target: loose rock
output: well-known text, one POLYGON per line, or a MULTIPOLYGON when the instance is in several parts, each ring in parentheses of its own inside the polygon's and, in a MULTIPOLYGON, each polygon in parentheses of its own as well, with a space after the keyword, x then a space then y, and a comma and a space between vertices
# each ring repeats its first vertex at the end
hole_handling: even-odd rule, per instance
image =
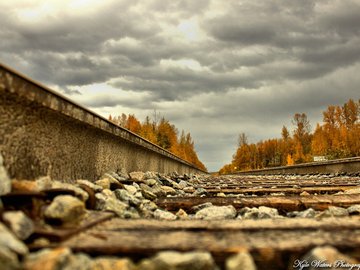
POLYGON ((348 213, 347 209, 340 207, 333 206, 329 206, 328 209, 331 215, 336 217, 347 216, 348 214, 348 213))
POLYGON ((61 270, 68 262, 71 255, 71 251, 69 248, 61 247, 54 249, 43 249, 38 252, 29 254, 25 260, 24 267, 27 270, 40 270, 38 269, 47 270, 61 270))
POLYGON ((0 152, 0 195, 3 195, 9 193, 11 190, 11 180, 8 175, 7 171, 3 163, 3 157, 0 152))
POLYGON ((167 186, 161 186, 161 188, 165 193, 167 195, 176 195, 177 193, 175 189, 171 187, 167 186))
POLYGON ((179 186, 182 190, 183 189, 188 186, 188 183, 186 181, 182 180, 179 182, 179 186))
POLYGON ((179 209, 177 213, 176 212, 176 216, 180 219, 189 219, 189 217, 187 213, 183 209, 179 209))
POLYGON ((8 248, 9 250, 14 252, 20 255, 24 255, 28 253, 28 249, 24 243, 20 241, 17 237, 13 235, 11 231, 2 223, 0 223, 0 247, 8 248))
MULTIPOLYGON (((356 264, 357 262, 356 260, 341 253, 336 249, 333 247, 329 246, 326 246, 322 247, 317 247, 313 249, 304 256, 301 260, 305 260, 309 262, 317 261, 318 262, 322 262, 333 265, 330 269, 342 269, 339 267, 337 267, 336 262, 340 262, 341 261, 345 262, 349 264, 356 264)), ((315 266, 310 264, 310 268, 306 268, 306 269, 313 270, 320 268, 315 266)), ((323 266, 321 268, 328 269, 323 266)))
POLYGON ((200 210, 208 207, 212 207, 214 205, 210 202, 208 202, 198 205, 192 207, 191 210, 191 211, 195 212, 198 212, 200 210))
POLYGON ((155 200, 157 197, 152 191, 152 189, 148 186, 144 184, 139 185, 141 186, 141 193, 144 198, 151 200, 155 200))
POLYGON ((69 183, 64 183, 57 181, 53 181, 51 188, 56 188, 67 189, 73 191, 78 198, 85 202, 89 197, 88 193, 81 188, 69 183))
POLYGON ((46 176, 38 178, 35 182, 36 182, 37 190, 44 190, 52 188, 52 186, 54 182, 49 176, 46 176))
POLYGON ((158 181, 154 179, 150 179, 152 178, 145 180, 145 183, 149 186, 153 186, 159 183, 158 182, 158 181))
POLYGON ((139 266, 139 270, 201 270, 215 270, 216 266, 212 257, 210 253, 206 252, 195 252, 183 253, 172 251, 166 251, 158 253, 153 259, 142 261, 139 266))
POLYGON ((264 206, 260 206, 259 208, 253 207, 254 208, 245 207, 240 210, 239 213, 242 217, 242 219, 257 219, 276 218, 281 218, 283 217, 278 214, 278 210, 276 208, 272 208, 264 206))
POLYGON ((119 217, 125 217, 126 211, 128 209, 128 205, 125 203, 118 200, 117 199, 113 193, 109 190, 104 190, 100 193, 97 193, 95 196, 97 200, 96 203, 96 209, 99 210, 108 211, 116 213, 119 217))
POLYGON ((226 270, 238 270, 242 269, 251 270, 255 270, 257 269, 253 259, 251 255, 247 252, 241 252, 237 254, 232 256, 226 260, 226 270))
POLYGON ((195 190, 197 191, 194 192, 194 196, 199 196, 204 195, 208 192, 203 188, 199 188, 195 190))
POLYGON ((110 179, 108 178, 102 178, 102 179, 95 181, 95 183, 97 186, 101 186, 104 189, 110 189, 111 183, 110 179))
POLYGON ((135 195, 135 194, 138 190, 138 188, 133 185, 124 185, 125 190, 127 190, 130 194, 135 195))
POLYGON ((11 251, 7 248, 2 246, 0 246, 0 269, 13 270, 17 270, 21 269, 18 257, 15 253, 11 251))
POLYGON ((241 216, 243 220, 244 219, 257 219, 259 215, 259 210, 255 207, 251 208, 247 207, 243 207, 239 212, 239 216, 241 216))
POLYGON ((80 184, 87 186, 93 190, 95 192, 101 192, 104 188, 101 186, 93 183, 87 180, 83 180, 81 179, 76 181, 77 184, 82 185, 80 184))
POLYGON ((51 221, 63 223, 74 223, 80 220, 85 213, 85 207, 83 202, 77 198, 69 195, 61 195, 56 197, 53 201, 46 209, 44 213, 45 218, 51 221))
POLYGON ((309 208, 305 210, 298 213, 297 216, 297 217, 304 218, 311 218, 315 217, 316 213, 316 212, 313 208, 309 208))
POLYGON ((227 205, 229 206, 214 206, 208 207, 198 211, 195 215, 196 220, 197 219, 212 220, 223 219, 231 219, 235 218, 236 214, 236 209, 231 205, 227 205))
POLYGON ((128 192, 127 190, 119 189, 118 189, 114 191, 115 196, 120 200, 126 203, 127 204, 134 206, 138 206, 141 204, 141 200, 136 197, 128 192))
POLYGON ((151 201, 149 200, 143 200, 141 204, 138 208, 139 211, 142 217, 147 218, 152 218, 153 216, 153 212, 157 209, 157 205, 151 201))
POLYGON ((155 200, 157 197, 155 194, 147 190, 142 190, 141 193, 142 194, 144 198, 151 200, 155 200))
POLYGON ((178 217, 170 212, 158 209, 156 209, 153 214, 156 219, 165 220, 176 220, 177 218, 178 217))
POLYGON ((91 270, 134 270, 136 269, 134 264, 133 264, 131 260, 127 259, 120 259, 113 257, 104 257, 102 258, 94 259, 91 270))
POLYGON ((28 238, 34 231, 34 226, 32 220, 25 215, 22 211, 8 211, 3 214, 3 218, 5 223, 8 224, 8 225, 13 232, 19 239, 24 240, 28 238))
POLYGON ((258 218, 260 219, 267 218, 271 218, 278 217, 279 215, 278 210, 276 208, 272 208, 264 206, 261 206, 257 209, 259 209, 259 214, 258 218))
POLYGON ((145 179, 145 173, 138 171, 133 172, 129 173, 130 179, 135 182, 143 182, 145 179))
POLYGON ((191 186, 190 186, 183 188, 183 191, 187 193, 194 193, 195 192, 195 188, 191 186))
POLYGON ((91 259, 87 254, 80 253, 78 254, 69 256, 68 259, 65 264, 61 270, 93 270, 93 263, 91 259))
POLYGON ((151 179, 158 179, 157 172, 149 171, 147 171, 144 176, 144 177, 146 180, 151 179))
POLYGON ((166 188, 168 188, 173 189, 170 187, 164 186, 162 186, 158 184, 157 184, 153 186, 152 185, 151 190, 149 188, 149 192, 150 191, 156 195, 158 197, 164 197, 168 194, 165 192, 170 190, 166 188), (165 187, 165 189, 163 188, 165 187))
POLYGON ((162 183, 166 186, 172 187, 176 189, 180 189, 180 188, 179 184, 172 180, 168 178, 164 177, 162 177, 161 180, 162 183))
POLYGON ((103 177, 99 178, 102 179, 106 178, 109 179, 110 183, 110 187, 114 186, 116 188, 123 188, 123 183, 121 182, 126 182, 128 181, 128 177, 127 176, 119 175, 118 173, 112 172, 108 172, 110 173, 105 173, 103 177))
POLYGON ((351 215, 360 215, 360 205, 358 204, 354 205, 353 205, 347 208, 348 214, 351 215))
POLYGON ((322 218, 335 217, 339 217, 346 216, 348 215, 348 211, 345 209, 340 207, 330 206, 329 207, 329 208, 324 211, 323 211, 319 213, 314 217, 318 218, 322 218))

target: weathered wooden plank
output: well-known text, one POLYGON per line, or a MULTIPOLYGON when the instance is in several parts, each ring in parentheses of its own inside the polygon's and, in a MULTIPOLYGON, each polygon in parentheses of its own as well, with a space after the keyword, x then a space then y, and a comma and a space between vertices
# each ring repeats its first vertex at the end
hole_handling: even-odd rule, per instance
POLYGON ((280 197, 273 196, 253 197, 245 198, 223 197, 194 197, 180 198, 176 197, 170 198, 161 198, 156 201, 157 205, 170 211, 176 211, 181 208, 188 211, 194 206, 207 202, 211 202, 215 205, 232 205, 236 208, 267 206, 277 208, 280 210, 291 211, 300 210, 311 207, 317 210, 325 210, 331 205, 335 206, 348 207, 354 204, 360 204, 360 194, 347 194, 345 195, 321 195, 299 196, 286 197, 278 196, 280 197))
POLYGON ((74 250, 94 254, 118 254, 125 255, 139 253, 137 254, 149 255, 162 250, 176 250, 180 251, 207 250, 214 254, 229 255, 237 251, 246 249, 255 252, 260 250, 269 249, 279 252, 303 252, 315 246, 328 244, 340 248, 360 248, 360 229, 359 218, 348 218, 338 219, 328 219, 320 221, 305 219, 294 220, 288 219, 283 220, 235 221, 203 221, 199 222, 189 221, 170 221, 164 222, 151 220, 126 221, 114 220, 93 228, 62 243, 61 246, 67 246, 74 250))
POLYGON ((201 230, 226 230, 224 231, 233 230, 286 230, 286 229, 290 230, 295 228, 300 230, 315 229, 335 230, 340 228, 343 229, 360 229, 360 216, 349 216, 351 217, 337 218, 326 218, 320 219, 298 218, 272 219, 250 220, 179 220, 169 221, 149 219, 145 219, 127 220, 118 218, 114 218, 103 223, 93 228, 96 232, 107 231, 138 230, 201 230))
POLYGON ((226 186, 240 187, 245 186, 243 187, 266 186, 290 186, 297 185, 305 187, 320 186, 328 186, 351 185, 360 185, 360 179, 344 180, 316 180, 318 181, 310 180, 306 180, 284 181, 280 180, 276 181, 270 181, 266 179, 262 179, 260 180, 244 181, 238 180, 240 181, 231 181, 229 180, 221 182, 217 181, 208 181, 195 185, 199 187, 210 186, 228 185, 226 186))
POLYGON ((206 189, 208 193, 219 193, 217 192, 228 193, 239 194, 243 193, 252 194, 258 194, 277 193, 282 192, 280 193, 293 194, 299 194, 306 191, 306 192, 311 193, 334 193, 347 190, 355 187, 353 186, 342 186, 332 187, 326 186, 324 187, 312 187, 290 188, 227 188, 219 190, 220 189, 206 188, 206 189))
POLYGON ((207 183, 195 186, 196 188, 200 187, 201 188, 216 188, 220 187, 231 188, 257 188, 255 187, 270 188, 274 187, 279 188, 291 188, 295 185, 299 186, 300 188, 307 187, 340 187, 344 186, 355 187, 359 185, 358 183, 323 183, 325 184, 319 183, 315 184, 309 183, 300 183, 296 182, 292 183, 276 183, 260 182, 262 183, 246 184, 221 184, 223 185, 207 183))

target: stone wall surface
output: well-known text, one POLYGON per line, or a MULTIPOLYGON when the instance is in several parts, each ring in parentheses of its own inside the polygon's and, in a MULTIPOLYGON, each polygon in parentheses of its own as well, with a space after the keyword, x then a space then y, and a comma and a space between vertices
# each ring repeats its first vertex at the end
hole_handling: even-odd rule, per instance
POLYGON ((164 173, 169 173, 175 171, 179 173, 197 173, 202 172, 190 164, 167 151, 122 128, 117 126, 96 114, 80 106, 64 97, 0 64, 0 152, 4 158, 4 163, 11 178, 24 179, 33 179, 41 176, 48 175, 55 179, 66 181, 82 178, 92 180, 96 179, 108 171, 124 170, 128 172, 133 171, 156 171, 164 173))

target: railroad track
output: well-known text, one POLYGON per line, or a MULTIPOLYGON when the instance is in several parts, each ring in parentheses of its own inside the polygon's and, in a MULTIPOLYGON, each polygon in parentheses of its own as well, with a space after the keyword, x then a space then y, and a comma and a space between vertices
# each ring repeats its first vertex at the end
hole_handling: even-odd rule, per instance
MULTIPOLYGON (((287 175, 242 176, 238 175, 216 176, 203 175, 194 178, 182 177, 155 177, 172 195, 159 193, 153 200, 155 207, 171 215, 171 221, 166 217, 153 216, 143 217, 120 217, 116 211, 96 211, 95 206, 88 206, 88 215, 78 224, 62 225, 50 223, 45 226, 42 212, 58 195, 65 194, 78 196, 66 186, 35 192, 25 191, 21 181, 13 182, 14 191, 2 197, 6 211, 16 208, 22 210, 32 217, 36 225, 34 233, 25 242, 32 253, 48 248, 59 253, 62 249, 71 250, 74 257, 84 253, 94 260, 111 256, 126 258, 139 267, 130 269, 188 269, 169 266, 165 268, 146 268, 146 260, 158 263, 157 259, 165 251, 175 251, 181 254, 198 254, 194 251, 201 251, 211 255, 212 265, 218 269, 231 269, 228 262, 237 254, 247 254, 254 263, 253 269, 300 269, 293 266, 299 260, 303 261, 320 260, 334 260, 334 258, 344 258, 353 265, 360 259, 360 177, 355 175, 336 176, 322 175, 311 176, 287 175), (226 207, 219 210, 225 212, 232 208, 234 212, 231 217, 216 212, 215 207, 226 207), (179 188, 185 183, 195 191, 190 192, 184 188, 179 188), (207 209, 211 212, 202 216, 198 213, 207 209), (179 210, 186 215, 180 215, 179 210), (316 248, 322 252, 316 253, 316 248)), ((139 185, 146 190, 149 188, 155 190, 155 186, 144 187, 148 180, 140 181, 124 177, 118 185, 108 186, 114 193, 139 185)), ((104 189, 96 192, 85 189, 95 200, 101 198, 97 194, 104 193, 104 189)), ((25 260, 25 266, 31 265, 25 260)), ((50 256, 50 260, 57 260, 50 256)))
POLYGON ((6 117, 0 118, 0 195, 0 269, 129 269, 138 270, 171 269, 215 270, 254 269, 324 269, 324 265, 311 265, 312 262, 328 262, 336 269, 334 260, 340 259, 349 264, 348 269, 360 261, 360 159, 358 158, 218 176, 205 174, 180 159, 135 135, 114 125, 97 115, 8 68, 0 64, 0 114, 6 117), (23 212, 22 219, 15 215, 14 210, 23 212), (148 172, 141 172, 155 169, 160 173, 148 172), (308 268, 299 263, 309 262, 308 268), (182 174, 173 174, 172 170, 177 170, 182 174), (64 131, 64 136, 59 136, 59 130, 64 131), (121 168, 131 173, 124 173, 121 168))

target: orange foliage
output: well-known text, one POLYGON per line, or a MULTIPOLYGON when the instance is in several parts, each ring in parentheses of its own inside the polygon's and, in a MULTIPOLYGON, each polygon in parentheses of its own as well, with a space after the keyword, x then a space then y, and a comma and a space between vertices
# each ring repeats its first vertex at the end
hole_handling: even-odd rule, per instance
POLYGON ((158 145, 163 148, 169 151, 192 164, 198 168, 207 171, 206 167, 204 165, 199 159, 195 150, 194 142, 191 137, 190 133, 185 134, 183 130, 179 139, 178 136, 178 131, 174 125, 164 118, 162 118, 158 124, 156 121, 151 122, 150 117, 146 117, 144 122, 140 123, 137 118, 133 115, 127 115, 123 114, 120 116, 114 117, 110 115, 108 119, 114 123, 125 128, 126 128, 151 142, 158 145))
POLYGON ((290 166, 295 164, 295 163, 290 153, 289 155, 288 153, 287 158, 287 164, 285 165, 290 166))
MULTIPOLYGON (((281 132, 282 139, 272 139, 259 142, 256 144, 248 144, 245 139, 240 146, 240 143, 231 163, 224 166, 219 173, 227 173, 239 170, 258 169, 266 167, 290 165, 312 161, 314 156, 325 156, 329 159, 360 156, 360 99, 357 103, 351 99, 342 106, 332 105, 328 106, 327 110, 323 112, 323 125, 317 124, 314 133, 310 133, 310 124, 305 113, 296 113, 292 122, 294 126, 292 137, 287 129, 284 125, 281 132)), ((246 135, 242 133, 240 138, 246 138, 246 135)))

